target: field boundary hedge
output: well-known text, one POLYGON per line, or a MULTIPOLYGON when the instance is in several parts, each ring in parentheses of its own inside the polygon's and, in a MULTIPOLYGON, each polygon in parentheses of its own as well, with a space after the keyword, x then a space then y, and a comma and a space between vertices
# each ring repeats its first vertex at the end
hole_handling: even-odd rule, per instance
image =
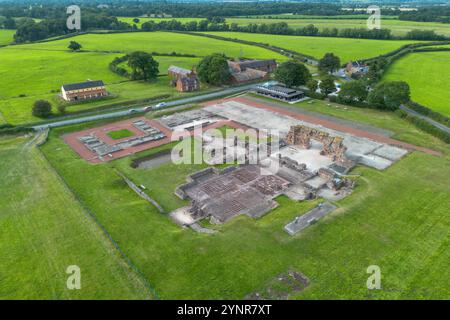
POLYGON ((450 134, 434 126, 426 121, 415 116, 411 115, 404 111, 400 109, 399 109, 395 111, 401 118, 406 120, 414 125, 418 128, 434 136, 439 139, 448 144, 450 143, 450 134))
POLYGON ((315 57, 287 49, 259 42, 255 42, 251 41, 234 38, 223 37, 221 36, 201 33, 185 31, 167 31, 169 32, 185 34, 210 38, 219 40, 239 43, 254 46, 260 47, 280 54, 286 56, 290 58, 296 58, 308 63, 313 64, 319 63, 315 57))

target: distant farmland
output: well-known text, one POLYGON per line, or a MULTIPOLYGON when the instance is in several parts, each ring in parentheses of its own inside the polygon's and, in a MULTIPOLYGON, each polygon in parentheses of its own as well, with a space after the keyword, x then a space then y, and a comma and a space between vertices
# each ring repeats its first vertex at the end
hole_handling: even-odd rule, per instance
POLYGON ((417 102, 426 106, 446 116, 450 116, 450 52, 422 52, 410 54, 394 62, 384 77, 385 80, 404 80, 410 85, 411 89, 412 99, 417 102))
MULTIPOLYGON (((325 28, 335 28, 339 29, 352 28, 366 28, 366 19, 360 15, 356 16, 351 16, 345 19, 345 16, 331 17, 297 16, 284 16, 280 15, 275 18, 263 17, 252 17, 248 18, 244 17, 226 18, 227 24, 236 23, 241 26, 252 24, 267 24, 285 22, 292 28, 298 28, 313 24, 321 30, 325 28)), ((409 30, 433 30, 437 33, 450 37, 450 24, 430 22, 403 21, 389 17, 389 19, 382 19, 381 26, 386 29, 390 29, 395 36, 404 36, 409 30)), ((170 20, 174 19, 184 23, 190 21, 196 21, 205 20, 202 18, 139 18, 138 26, 147 21, 151 20, 157 22, 170 20)), ((134 18, 124 17, 119 17, 119 20, 132 24, 134 18)))
POLYGON ((353 39, 345 38, 308 37, 296 36, 289 36, 277 35, 259 34, 232 32, 206 32, 210 34, 229 38, 233 38, 269 44, 295 51, 315 57, 320 59, 326 52, 333 52, 341 58, 341 62, 375 57, 379 55, 387 53, 414 41, 386 40, 353 39))

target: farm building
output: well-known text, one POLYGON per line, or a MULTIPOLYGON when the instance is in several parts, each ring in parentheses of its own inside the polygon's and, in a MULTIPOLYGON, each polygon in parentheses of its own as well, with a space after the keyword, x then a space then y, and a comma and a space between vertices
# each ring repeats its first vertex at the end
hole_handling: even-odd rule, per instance
POLYGON ((74 101, 85 100, 107 96, 107 92, 104 84, 102 80, 98 80, 96 81, 88 81, 80 83, 68 84, 63 85, 61 89, 61 95, 64 100, 69 101, 74 101))
POLYGON ((258 70, 266 72, 273 72, 277 68, 277 64, 275 60, 273 59, 269 59, 271 60, 250 60, 232 61, 228 61, 228 65, 235 73, 239 72, 243 72, 247 70, 247 69, 251 69, 258 70))
POLYGON ((259 80, 269 79, 269 73, 274 71, 277 66, 276 61, 272 59, 273 60, 244 60, 236 62, 237 61, 228 61, 228 64, 232 78, 232 83, 239 84, 259 80))
POLYGON ((231 73, 231 78, 233 83, 237 84, 254 81, 257 80, 262 80, 267 79, 269 78, 269 74, 270 73, 254 69, 248 68, 246 70, 241 72, 231 73))
POLYGON ((193 70, 190 70, 171 65, 168 70, 168 75, 172 78, 171 83, 172 86, 176 87, 177 91, 182 92, 189 92, 196 91, 200 89, 200 82, 196 74, 193 70))
POLYGON ((296 101, 301 99, 305 97, 304 92, 296 90, 279 85, 274 85, 268 84, 270 85, 262 85, 256 86, 256 93, 267 96, 277 99, 285 101, 296 101))
POLYGON ((192 70, 187 69, 171 65, 168 69, 168 75, 171 77, 176 78, 187 77, 191 77, 196 75, 194 71, 192 70))
POLYGON ((195 75, 195 77, 188 77, 180 78, 176 80, 176 87, 177 91, 183 92, 187 92, 196 91, 200 89, 200 84, 198 79, 195 75))

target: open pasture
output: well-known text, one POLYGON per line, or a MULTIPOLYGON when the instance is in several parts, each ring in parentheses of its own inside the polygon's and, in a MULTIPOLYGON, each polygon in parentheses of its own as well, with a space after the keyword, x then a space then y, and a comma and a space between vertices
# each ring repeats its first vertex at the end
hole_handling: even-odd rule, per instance
POLYGON ((0 46, 2 45, 6 45, 14 41, 13 35, 15 34, 16 30, 0 29, 0 46))
POLYGON ((140 279, 130 270, 101 230, 53 170, 40 151, 30 144, 31 138, 17 137, 10 138, 1 137, 0 142, 0 173, 2 178, 0 186, 0 250, 2 254, 0 290, 0 299, 151 299, 151 294, 140 279), (68 275, 65 270, 71 265, 80 266, 81 276, 81 290, 69 290, 66 286, 68 275))
POLYGON ((29 45, 22 45, 17 47, 25 49, 29 48, 51 50, 67 50, 68 41, 77 41, 83 46, 83 50, 93 51, 116 52, 122 52, 127 53, 138 50, 147 52, 192 54, 200 57, 215 53, 223 53, 232 58, 243 56, 257 59, 272 58, 285 61, 286 57, 265 49, 237 43, 232 43, 214 39, 209 39, 191 35, 169 32, 133 32, 129 33, 105 34, 87 34, 65 39, 29 45))
POLYGON ((58 103, 60 88, 63 84, 86 81, 87 79, 104 81, 109 91, 115 99, 100 100, 82 104, 75 104, 67 106, 67 112, 88 109, 110 103, 131 100, 149 98, 166 94, 173 96, 182 95, 169 85, 169 78, 165 75, 169 65, 174 64, 183 67, 190 68, 198 62, 199 58, 172 57, 160 56, 154 57, 159 63, 160 76, 156 82, 150 83, 139 81, 131 81, 110 71, 108 65, 114 58, 123 55, 119 53, 89 52, 79 52, 75 53, 67 51, 49 50, 26 48, 13 46, 0 49, 2 60, 0 64, 0 122, 7 122, 15 124, 39 120, 31 115, 31 106, 36 99, 45 99, 51 101, 55 107, 58 103), (19 62, 22 68, 16 68, 19 62))
POLYGON ((410 85, 412 100, 417 102, 450 118, 450 52, 442 52, 420 52, 410 54, 394 62, 389 68, 383 79, 386 80, 404 80, 410 85))
POLYGON ((383 40, 355 39, 343 38, 310 37, 277 35, 259 34, 232 32, 206 32, 209 34, 225 37, 257 42, 268 44, 295 51, 318 58, 321 58, 325 53, 332 52, 340 57, 342 63, 352 60, 371 58, 397 49, 402 46, 417 41, 383 40))

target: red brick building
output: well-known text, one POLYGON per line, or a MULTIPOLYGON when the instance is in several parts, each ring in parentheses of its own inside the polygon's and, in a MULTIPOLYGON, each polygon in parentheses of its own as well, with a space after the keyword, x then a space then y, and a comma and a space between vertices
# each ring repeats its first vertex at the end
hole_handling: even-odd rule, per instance
POLYGON ((277 65, 276 60, 272 59, 268 59, 270 60, 250 60, 232 61, 228 61, 228 64, 231 69, 235 72, 243 72, 247 70, 247 69, 251 69, 258 70, 270 73, 274 71, 277 67, 277 65))
POLYGON ((171 65, 168 70, 168 75, 172 78, 171 83, 172 86, 176 87, 177 91, 182 92, 189 92, 196 91, 200 89, 200 82, 196 74, 193 70, 190 70, 171 65))
POLYGON ((64 100, 69 101, 76 101, 92 99, 106 96, 108 95, 104 83, 100 79, 96 81, 88 81, 80 83, 70 84, 63 85, 61 89, 61 96, 64 100))

